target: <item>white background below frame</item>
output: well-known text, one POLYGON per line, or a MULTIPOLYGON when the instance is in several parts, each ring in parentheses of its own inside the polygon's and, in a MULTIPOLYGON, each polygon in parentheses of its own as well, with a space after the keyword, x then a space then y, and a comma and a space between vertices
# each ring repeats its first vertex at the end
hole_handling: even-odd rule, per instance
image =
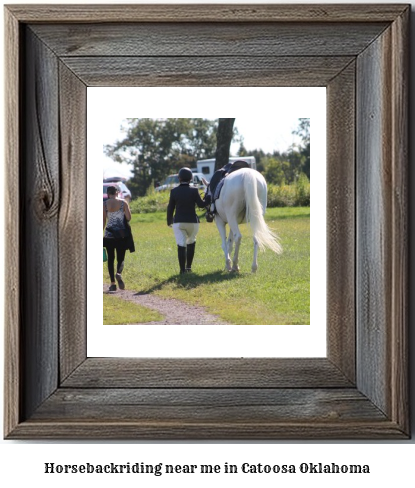
MULTIPOLYGON (((87 260, 87 357, 326 357, 326 189, 325 185, 326 179, 326 95, 325 88, 288 88, 262 87, 236 88, 232 87, 192 88, 124 88, 113 87, 109 88, 88 88, 87 93, 87 260), (114 140, 103 139, 103 126, 128 117, 193 117, 216 118, 220 116, 242 117, 248 114, 258 120, 264 112, 283 117, 285 113, 292 117, 311 119, 311 234, 310 325, 208 325, 201 326, 173 325, 103 325, 101 273, 100 248, 101 242, 100 215, 101 188, 103 145, 115 142, 116 134, 114 140)), ((140 236, 136 235, 138 252, 140 236)))

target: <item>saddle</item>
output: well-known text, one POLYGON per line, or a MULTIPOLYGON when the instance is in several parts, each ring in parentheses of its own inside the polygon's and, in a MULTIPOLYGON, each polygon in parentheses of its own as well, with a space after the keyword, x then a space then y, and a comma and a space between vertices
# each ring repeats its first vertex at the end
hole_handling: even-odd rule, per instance
POLYGON ((212 202, 206 215, 207 222, 213 222, 214 214, 216 213, 216 209, 214 205, 215 201, 219 198, 221 190, 223 186, 225 178, 229 174, 242 168, 250 168, 249 164, 243 160, 236 160, 238 161, 230 162, 222 168, 216 171, 212 177, 208 189, 208 193, 211 196, 212 202))

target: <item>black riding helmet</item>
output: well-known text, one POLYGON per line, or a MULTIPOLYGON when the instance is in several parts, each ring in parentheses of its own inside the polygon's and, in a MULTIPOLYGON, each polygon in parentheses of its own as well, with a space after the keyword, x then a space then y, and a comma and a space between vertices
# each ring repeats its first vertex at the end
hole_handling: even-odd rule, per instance
POLYGON ((193 177, 193 173, 192 172, 189 168, 185 167, 181 168, 178 174, 179 180, 182 182, 189 182, 191 181, 193 177))

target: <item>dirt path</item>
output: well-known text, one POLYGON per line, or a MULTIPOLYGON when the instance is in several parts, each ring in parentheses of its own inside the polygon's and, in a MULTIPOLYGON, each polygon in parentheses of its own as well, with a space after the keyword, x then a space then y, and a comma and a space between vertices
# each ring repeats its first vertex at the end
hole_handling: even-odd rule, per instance
MULTIPOLYGON (((157 311, 164 317, 164 321, 146 322, 146 324, 184 325, 230 325, 219 317, 209 313, 202 307, 190 305, 176 299, 169 299, 150 294, 138 294, 137 292, 128 290, 118 290, 114 295, 121 298, 157 311)), ((104 288, 104 292, 107 292, 108 284, 104 288)))

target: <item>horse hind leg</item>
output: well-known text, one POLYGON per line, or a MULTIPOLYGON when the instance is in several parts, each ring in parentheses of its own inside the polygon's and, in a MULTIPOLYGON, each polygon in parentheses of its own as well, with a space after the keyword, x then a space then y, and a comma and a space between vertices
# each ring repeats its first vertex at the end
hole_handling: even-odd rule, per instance
POLYGON ((234 242, 235 248, 234 255, 233 253, 232 266, 231 271, 235 272, 239 272, 239 267, 238 263, 239 257, 239 252, 242 236, 242 235, 240 231, 236 220, 230 219, 229 223, 230 229, 230 233, 232 233, 232 237, 234 242))
POLYGON ((234 241, 233 237, 233 233, 231 229, 230 229, 227 241, 227 250, 230 257, 232 254, 234 241))
POLYGON ((216 215, 215 222, 221 237, 222 243, 222 248, 224 253, 225 261, 225 267, 227 271, 231 271, 232 265, 229 253, 227 244, 226 231, 226 225, 224 221, 218 216, 220 215, 216 215))
POLYGON ((257 271, 258 267, 257 256, 258 258, 258 252, 259 246, 257 238, 254 235, 253 240, 254 244, 254 248, 253 261, 251 271, 252 269, 252 273, 254 273, 257 271))

